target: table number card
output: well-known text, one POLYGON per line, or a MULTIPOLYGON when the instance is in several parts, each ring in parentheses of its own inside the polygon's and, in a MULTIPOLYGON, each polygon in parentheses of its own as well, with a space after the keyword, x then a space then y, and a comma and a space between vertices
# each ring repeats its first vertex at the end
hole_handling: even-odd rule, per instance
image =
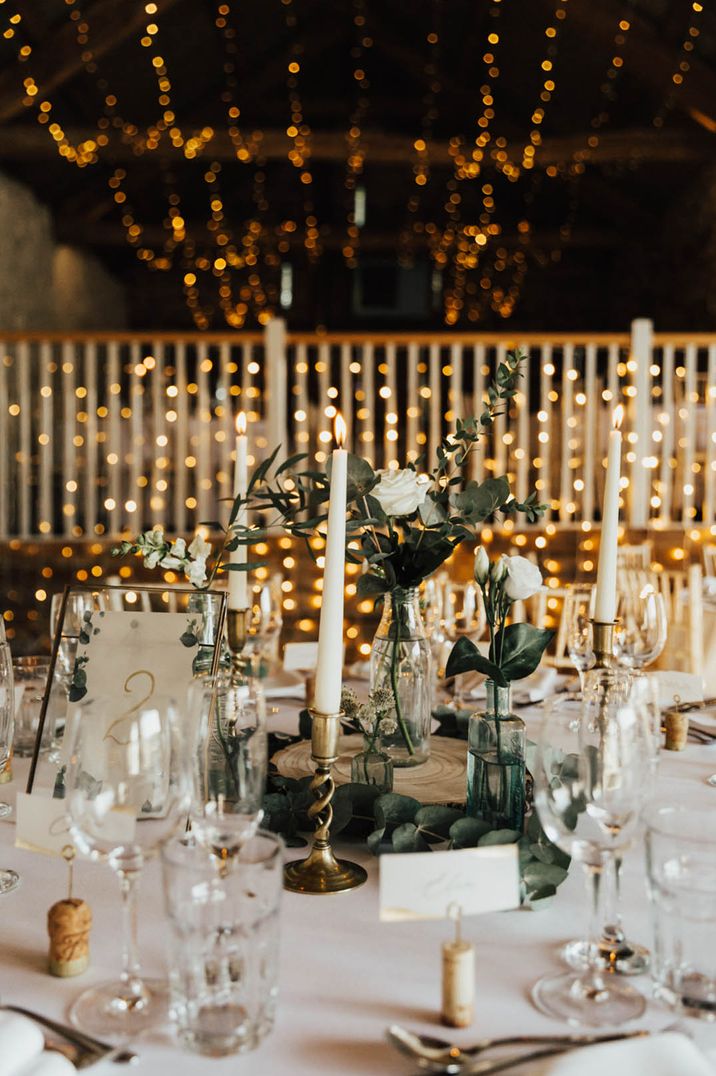
POLYGON ((459 905, 463 916, 486 913, 519 907, 520 901, 520 884, 517 845, 510 844, 439 852, 385 855, 380 858, 380 920, 385 921, 399 921, 446 918, 449 905, 459 905))

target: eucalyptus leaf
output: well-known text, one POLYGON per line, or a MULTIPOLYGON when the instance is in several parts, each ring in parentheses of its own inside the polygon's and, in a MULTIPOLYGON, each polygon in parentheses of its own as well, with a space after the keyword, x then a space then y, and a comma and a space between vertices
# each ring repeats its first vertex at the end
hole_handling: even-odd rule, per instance
POLYGON ((502 829, 500 830, 492 830, 481 837, 478 843, 480 847, 507 844, 513 844, 519 841, 521 834, 518 830, 502 829))
POLYGON ((477 847, 480 839, 490 831, 489 823, 477 818, 466 816, 455 821, 450 828, 449 835, 454 849, 473 847, 477 847))
POLYGON ((415 822, 419 829, 428 831, 444 839, 448 838, 452 826, 455 822, 463 817, 463 812, 456 809, 440 805, 427 805, 420 808, 415 816, 415 822))
POLYGON ((430 846, 423 836, 418 828, 412 823, 407 822, 398 826, 392 833, 392 845, 396 853, 415 852, 426 852, 431 850, 430 846))
POLYGON ((421 807, 420 802, 414 798, 391 792, 379 796, 375 803, 375 819, 377 827, 383 827, 389 824, 399 825, 406 822, 413 822, 418 811, 421 807))
POLYGON ((523 878, 526 885, 531 889, 539 889, 546 885, 557 887, 567 876, 568 871, 562 867, 537 861, 533 862, 526 866, 523 872, 523 878))

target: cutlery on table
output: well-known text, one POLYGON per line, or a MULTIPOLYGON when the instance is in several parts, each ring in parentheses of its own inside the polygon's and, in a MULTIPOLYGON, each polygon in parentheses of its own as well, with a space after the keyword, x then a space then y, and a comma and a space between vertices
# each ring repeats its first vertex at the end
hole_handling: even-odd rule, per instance
POLYGON ((45 1016, 23 1007, 10 1004, 1 1004, 0 1008, 26 1016, 62 1037, 85 1053, 75 1063, 78 1068, 86 1067, 95 1061, 105 1060, 120 1063, 135 1063, 139 1056, 124 1045, 117 1046, 89 1036, 75 1028, 61 1023, 45 1016))
MULTIPOLYGON (((399 1025, 394 1024, 387 1029, 386 1034, 389 1042, 402 1053, 421 1064, 448 1073, 478 1073, 484 1070, 474 1068, 475 1060, 485 1051, 505 1046, 541 1045, 550 1047, 550 1051, 559 1052, 571 1048, 648 1035, 647 1031, 618 1032, 602 1034, 569 1034, 512 1036, 500 1038, 485 1038, 467 1048, 461 1048, 444 1040, 430 1036, 413 1033, 399 1025)), ((511 1066, 519 1063, 520 1057, 526 1060, 536 1059, 532 1054, 500 1059, 510 1061, 511 1066)), ((497 1064, 498 1059, 492 1059, 488 1064, 497 1064)))

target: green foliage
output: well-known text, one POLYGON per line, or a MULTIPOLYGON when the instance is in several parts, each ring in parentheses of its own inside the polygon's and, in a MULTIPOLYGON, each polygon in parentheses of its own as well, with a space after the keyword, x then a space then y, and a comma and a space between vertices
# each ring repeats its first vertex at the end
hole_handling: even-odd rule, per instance
POLYGON ((495 650, 501 656, 500 669, 503 677, 507 682, 528 677, 538 666, 545 650, 555 633, 550 629, 540 629, 528 623, 516 623, 508 626, 498 633, 495 643, 495 650))

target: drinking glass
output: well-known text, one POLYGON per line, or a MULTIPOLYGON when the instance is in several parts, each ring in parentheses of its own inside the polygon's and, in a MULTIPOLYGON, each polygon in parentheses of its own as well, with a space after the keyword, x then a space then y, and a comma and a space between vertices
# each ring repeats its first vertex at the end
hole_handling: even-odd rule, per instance
POLYGON ((195 684, 190 691, 190 705, 194 722, 193 757, 192 827, 198 840, 224 861, 236 855, 244 843, 255 834, 263 815, 262 805, 268 762, 265 701, 263 693, 254 679, 238 679, 225 675, 210 683, 195 684))
POLYGON ((443 676, 447 657, 446 651, 448 642, 444 618, 446 585, 448 578, 447 573, 442 572, 424 581, 420 595, 420 607, 426 635, 429 641, 432 658, 431 666, 432 674, 432 699, 433 705, 437 702, 440 683, 443 676))
MULTIPOLYGON (((33 655, 14 658, 12 664, 15 689, 22 689, 22 694, 17 707, 15 721, 14 754, 20 757, 28 757, 33 754, 39 723, 39 716, 49 675, 50 659, 44 655, 33 655)), ((46 720, 44 728, 40 753, 45 755, 50 751, 52 738, 51 723, 46 720)))
POLYGON ((651 900, 654 935, 654 991, 656 996, 678 1011, 711 1022, 716 1021, 716 838, 713 810, 695 810, 679 805, 659 805, 646 814, 646 848, 648 887, 651 900))
MULTIPOLYGON (((444 618, 445 631, 449 641, 453 644, 461 637, 466 637, 475 642, 480 638, 486 626, 486 619, 481 595, 478 585, 473 581, 461 584, 450 581, 446 584, 445 595, 444 618)), ((453 704, 456 710, 463 709, 464 673, 454 677, 453 704)))
POLYGON ((623 571, 618 578, 616 625, 614 635, 615 653, 620 664, 628 668, 641 670, 659 657, 665 646, 667 635, 667 621, 664 601, 649 573, 636 571, 623 571))
POLYGON ((566 618, 567 647, 569 655, 578 672, 581 689, 584 690, 584 674, 594 663, 593 634, 592 630, 593 610, 593 588, 582 588, 569 593, 565 599, 563 614, 566 618))
POLYGON ((123 968, 119 979, 88 989, 74 1003, 70 1011, 73 1023, 94 1035, 125 1037, 164 1020, 167 1012, 166 983, 141 977, 136 935, 137 910, 136 890, 145 860, 157 854, 160 846, 186 818, 190 800, 188 765, 182 717, 174 700, 156 695, 129 709, 112 698, 97 698, 76 709, 69 722, 65 749, 67 760, 65 804, 72 838, 79 851, 98 861, 107 862, 117 874, 123 899, 123 968))
POLYGON ((538 1009, 553 1017, 589 1026, 620 1024, 641 1015, 646 1005, 643 996, 628 984, 616 978, 612 964, 599 959, 601 921, 614 922, 610 908, 602 920, 602 888, 608 898, 614 899, 614 856, 625 851, 637 828, 645 791, 645 759, 642 738, 634 710, 627 705, 629 677, 619 670, 595 669, 586 673, 582 703, 568 698, 556 697, 544 719, 537 757, 535 779, 535 805, 546 836, 583 865, 592 909, 588 968, 540 979, 531 992, 538 1009))
MULTIPOLYGON (((0 772, 4 769, 10 759, 13 743, 15 720, 14 687, 12 661, 9 645, 6 639, 3 622, 0 617, 0 772)), ((12 891, 19 884, 19 876, 15 871, 8 869, 0 869, 0 894, 12 891)), ((8 816, 12 809, 9 803, 0 802, 0 817, 8 816)))
POLYGON ((215 1057, 245 1052, 256 1047, 273 1026, 278 984, 279 910, 283 883, 282 841, 276 836, 261 830, 244 843, 238 857, 220 864, 190 835, 175 838, 162 849, 165 901, 170 925, 169 973, 171 1014, 182 1044, 195 1052, 215 1057))
MULTIPOLYGON (((637 722, 637 731, 646 760, 644 800, 649 801, 655 789, 661 746, 661 712, 659 704, 658 682, 644 674, 631 673, 628 689, 627 704, 631 709, 637 722)), ((649 970, 650 952, 646 947, 628 938, 623 930, 620 908, 622 860, 621 854, 617 853, 614 858, 614 901, 609 922, 604 926, 596 957, 620 975, 639 975, 649 970)), ((581 939, 568 942, 561 948, 561 955, 567 964, 576 969, 584 969, 589 963, 588 943, 581 939)))
POLYGON ((257 672, 262 676, 270 675, 279 664, 279 642, 283 623, 282 614, 282 576, 278 572, 268 581, 252 591, 252 605, 244 654, 252 659, 258 667, 257 672))
POLYGON ((88 617, 105 608, 105 597, 100 593, 89 590, 71 592, 67 596, 63 621, 60 625, 64 593, 57 593, 52 596, 50 612, 51 643, 56 636, 59 628, 63 631, 57 655, 57 672, 66 682, 68 686, 74 670, 74 664, 79 642, 79 637, 88 617))

